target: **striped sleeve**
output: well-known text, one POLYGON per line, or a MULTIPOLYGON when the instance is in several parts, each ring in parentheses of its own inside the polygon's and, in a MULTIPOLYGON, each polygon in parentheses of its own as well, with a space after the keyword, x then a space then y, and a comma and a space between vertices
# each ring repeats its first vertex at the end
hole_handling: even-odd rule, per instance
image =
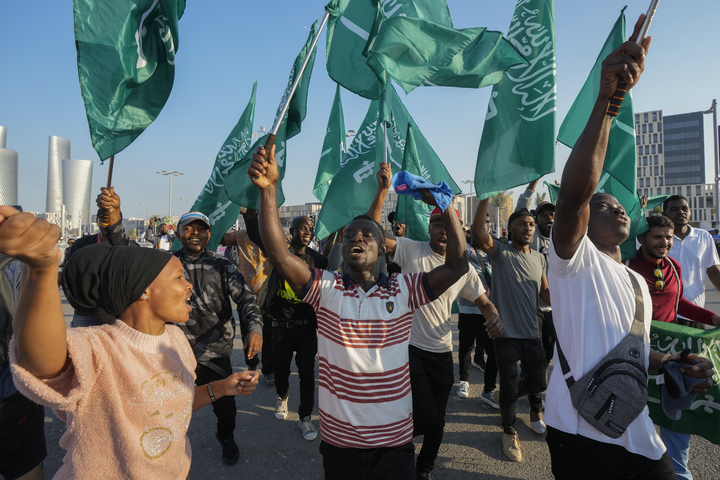
POLYGON ((409 308, 413 311, 430 302, 435 298, 432 294, 427 281, 427 275, 424 271, 419 273, 402 274, 403 279, 406 283, 409 292, 408 301, 409 308))
POLYGON ((323 276, 323 270, 316 268, 311 268, 311 277, 309 281, 297 297, 312 306, 316 311, 319 309, 323 276))

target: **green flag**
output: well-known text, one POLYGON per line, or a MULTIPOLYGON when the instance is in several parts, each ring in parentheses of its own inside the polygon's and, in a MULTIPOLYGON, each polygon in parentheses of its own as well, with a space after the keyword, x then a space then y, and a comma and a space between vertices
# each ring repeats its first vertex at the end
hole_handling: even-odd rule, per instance
MULTIPOLYGON (((430 209, 428 205, 421 201, 416 200, 410 195, 399 195, 398 197, 395 215, 395 220, 406 225, 406 237, 413 240, 422 241, 429 241, 429 223, 430 209)), ((414 139, 412 126, 408 123, 403 161, 401 170, 419 176, 424 176, 414 139)))
MULTIPOLYGON (((285 172, 287 153, 286 141, 301 132, 301 124, 306 115, 307 98, 310 80, 316 53, 316 49, 310 50, 312 41, 316 34, 318 21, 316 21, 311 28, 307 41, 299 54, 296 58, 290 73, 287 86, 279 105, 274 123, 277 124, 283 106, 290 93, 292 85, 307 55, 311 54, 310 59, 289 105, 288 109, 278 129, 275 142, 277 162, 280 176, 277 186, 278 205, 282 205, 284 201, 284 194, 282 188, 282 182, 285 172)), ((225 186, 225 190, 230 200, 239 205, 254 209, 259 209, 259 197, 257 188, 249 179, 246 172, 252 160, 252 155, 258 147, 265 145, 268 135, 266 135, 256 141, 242 159, 230 171, 225 186)))
MULTIPOLYGON (((384 156, 383 144, 384 134, 378 121, 380 109, 379 100, 372 100, 367 115, 342 160, 339 168, 333 179, 320 212, 315 234, 319 238, 323 238, 336 231, 358 215, 366 214, 377 189, 376 165, 384 156)), ((450 176, 445 167, 420 131, 393 88, 389 87, 386 94, 381 98, 389 104, 384 110, 391 113, 387 133, 388 141, 386 147, 388 161, 394 174, 401 170, 408 125, 412 125, 422 175, 434 183, 444 180, 456 194, 460 189, 450 176)))
POLYGON ((507 70, 505 76, 493 88, 481 137, 475 174, 475 185, 478 198, 482 200, 511 188, 528 183, 555 170, 556 77, 555 69, 554 0, 519 0, 506 37, 528 61, 529 65, 518 65, 507 70))
POLYGON ((509 66, 528 63, 511 43, 504 39, 501 33, 489 31, 482 27, 458 30, 425 19, 408 17, 395 17, 385 20, 374 41, 368 55, 367 63, 380 79, 384 78, 384 72, 391 76, 408 94, 420 85, 477 88, 498 83, 509 66))
POLYGON ((225 191, 225 183, 229 172, 248 152, 252 144, 252 133, 254 117, 257 81, 253 86, 251 97, 239 120, 224 143, 218 154, 209 179, 198 197, 193 204, 191 211, 199 211, 207 215, 211 222, 211 235, 208 245, 209 249, 216 249, 225 232, 233 225, 238 218, 240 211, 240 206, 232 202, 228 197, 225 191))
MULTIPOLYGON (((648 405, 651 418, 655 424, 666 427, 678 432, 698 435, 720 446, 720 375, 716 369, 713 379, 713 385, 706 394, 698 394, 689 409, 682 412, 681 419, 672 422, 665 414, 660 403, 660 391, 653 375, 648 383, 648 405)), ((720 329, 708 330, 703 330, 670 323, 652 321, 650 336, 650 347, 662 353, 677 354, 685 348, 690 348, 692 352, 707 358, 716 366, 720 364, 720 329)))
POLYGON ((79 80, 93 146, 102 161, 126 148, 156 119, 168 99, 173 85, 175 69, 175 56, 178 46, 178 21, 185 9, 185 0, 120 0, 110 1, 88 0, 74 0, 74 26, 79 80))
MULTIPOLYGON (((621 248, 624 259, 635 258, 635 237, 648 229, 647 224, 636 191, 637 158, 632 97, 630 92, 625 97, 622 107, 612 123, 602 174, 596 191, 613 195, 624 207, 631 220, 631 230, 629 239, 621 248)), ((624 7, 596 60, 595 65, 560 127, 558 141, 572 148, 586 126, 599 91, 600 78, 603 60, 626 41, 624 7)))
POLYGON ((341 100, 340 85, 337 85, 335 96, 329 117, 325 139, 323 144, 314 185, 313 194, 322 204, 332 179, 340 164, 342 156, 346 149, 346 137, 343 112, 341 100))
POLYGON ((379 30, 381 22, 385 19, 402 16, 427 19, 439 24, 451 27, 452 22, 446 0, 416 0, 408 2, 369 0, 332 0, 325 8, 330 14, 327 33, 327 54, 326 63, 328 74, 333 80, 347 89, 366 98, 377 99, 385 88, 373 71, 366 63, 365 53, 368 41, 372 42, 374 32, 379 30))

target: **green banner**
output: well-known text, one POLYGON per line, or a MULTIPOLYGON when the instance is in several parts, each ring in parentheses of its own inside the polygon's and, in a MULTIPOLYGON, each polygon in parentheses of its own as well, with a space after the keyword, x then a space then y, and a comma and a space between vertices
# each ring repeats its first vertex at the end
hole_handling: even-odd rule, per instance
MULTIPOLYGON (((301 125, 306 115, 307 99, 310 80, 317 50, 310 51, 312 41, 316 34, 318 21, 312 25, 307 41, 299 54, 296 58, 289 76, 287 86, 277 110, 274 125, 278 122, 282 108, 290 94, 292 85, 308 54, 310 54, 310 59, 303 74, 276 135, 275 145, 276 149, 276 159, 280 175, 277 187, 278 205, 282 205, 284 201, 284 193, 282 187, 282 181, 285 175, 287 152, 286 141, 301 132, 301 125)), ((265 145, 268 135, 266 135, 256 141, 244 157, 229 172, 225 188, 228 198, 238 205, 253 209, 259 209, 259 194, 256 186, 252 184, 247 175, 247 170, 252 160, 252 155, 258 147, 265 145)))
POLYGON ((402 16, 427 19, 439 24, 452 27, 452 20, 445 0, 384 1, 374 0, 333 0, 325 8, 330 14, 327 33, 327 54, 326 65, 329 76, 336 82, 354 93, 370 99, 378 99, 382 93, 384 86, 373 71, 366 63, 365 53, 368 42, 372 43, 374 33, 380 30, 383 19, 402 16))
POLYGON ((173 85, 175 70, 175 57, 178 46, 178 21, 185 10, 185 0, 73 0, 73 12, 79 82, 87 116, 92 144, 102 161, 121 151, 133 142, 157 117, 166 103, 173 85))
POLYGON ((686 433, 698 435, 720 446, 720 368, 720 329, 708 330, 703 330, 676 324, 652 321, 650 337, 650 345, 652 349, 663 353, 676 354, 689 347, 692 352, 709 359, 715 366, 715 375, 713 379, 713 385, 706 394, 698 394, 689 409, 682 412, 681 419, 672 422, 664 413, 660 401, 660 390, 655 381, 655 376, 651 375, 648 387, 649 393, 648 405, 651 419, 657 424, 681 433, 686 433))
POLYGON ((528 63, 512 44, 502 37, 502 33, 489 31, 482 27, 457 30, 425 19, 401 16, 388 19, 383 23, 367 56, 367 63, 382 81, 386 74, 392 77, 407 94, 421 85, 478 88, 499 83, 508 67, 528 63))
POLYGON ((394 174, 401 170, 408 125, 412 125, 422 175, 434 183, 444 180, 456 194, 460 190, 404 106, 394 89, 390 85, 381 100, 387 104, 381 109, 387 112, 390 119, 387 127, 387 139, 386 150, 383 149, 385 134, 379 118, 381 108, 379 100, 372 100, 362 124, 342 160, 339 168, 331 184, 319 215, 315 233, 318 238, 324 238, 344 226, 357 215, 366 214, 377 190, 376 167, 386 156, 394 174))
MULTIPOLYGON (((216 249, 225 232, 237 221, 241 206, 234 203, 228 197, 225 191, 225 184, 229 172, 248 152, 252 144, 252 133, 254 118, 257 82, 253 86, 251 97, 239 120, 224 143, 218 154, 209 179, 198 197, 193 204, 191 211, 199 211, 207 215, 211 222, 211 235, 207 248, 216 249)), ((180 248, 179 241, 176 240, 172 248, 180 248)))
POLYGON ((509 68, 500 82, 493 87, 480 143, 475 174, 475 185, 478 198, 482 200, 504 191, 533 181, 555 170, 555 137, 557 101, 555 51, 554 0, 518 0, 506 37, 530 63, 526 65, 520 65, 509 68))
MULTIPOLYGON (((422 241, 429 241, 429 219, 431 210, 429 206, 423 202, 416 200, 410 195, 398 195, 395 218, 395 220, 406 225, 406 237, 413 240, 422 241)), ((423 172, 420 164, 420 160, 414 140, 414 134, 411 125, 408 125, 406 137, 406 141, 402 167, 401 169, 416 176, 423 176, 423 172)))
POLYGON ((338 169, 343 155, 346 149, 346 137, 343 112, 341 98, 341 87, 337 84, 335 96, 331 110, 326 133, 322 148, 313 190, 313 194, 322 204, 333 177, 338 169))

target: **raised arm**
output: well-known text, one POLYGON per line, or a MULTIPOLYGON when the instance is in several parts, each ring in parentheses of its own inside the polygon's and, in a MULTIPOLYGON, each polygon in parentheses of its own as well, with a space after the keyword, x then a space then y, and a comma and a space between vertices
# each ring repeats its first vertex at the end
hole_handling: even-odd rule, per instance
POLYGON ((607 115, 607 110, 620 79, 624 80, 630 89, 636 85, 644 69, 645 54, 650 44, 650 37, 645 38, 641 47, 634 42, 644 21, 645 15, 641 15, 630 39, 607 57, 602 64, 599 93, 587 124, 572 150, 562 174, 561 185, 556 205, 555 220, 552 231, 552 239, 559 258, 568 259, 574 255, 587 229, 590 211, 589 206, 590 200, 599 182, 605 158, 610 129, 613 118, 607 115))
POLYGON ((0 252, 24 262, 20 293, 16 307, 13 324, 18 364, 39 378, 52 378, 58 375, 64 368, 68 359, 66 341, 66 331, 57 281, 57 270, 62 255, 56 244, 60 235, 60 228, 42 219, 36 219, 31 213, 21 213, 12 207, 0 206, 0 252))
POLYGON ((531 203, 533 194, 535 193, 535 189, 539 180, 539 178, 529 183, 525 191, 521 193, 518 199, 515 211, 518 211, 524 208, 530 210, 531 203))
MULTIPOLYGON (((376 194, 372 202, 367 214, 377 222, 382 224, 382 208, 391 183, 392 174, 390 163, 380 163, 376 176, 378 184, 376 194), (384 188, 384 185, 388 185, 388 188, 384 188)), ((389 232, 385 232, 385 240, 387 248, 386 255, 393 255, 396 247, 396 238, 389 232)))
POLYGON ((473 237, 478 248, 479 248, 488 254, 494 250, 494 242, 489 232, 485 230, 485 221, 489 199, 488 197, 479 203, 473 220, 472 231, 473 237))
MULTIPOLYGON (((465 237, 461 227, 460 221, 457 215, 453 204, 447 208, 441 215, 441 219, 445 228, 447 239, 445 261, 444 265, 437 267, 428 273, 428 283, 434 295, 439 296, 460 279, 469 269, 468 255, 465 237)), ((434 197, 428 192, 424 191, 424 201, 429 204, 434 197)))
POLYGON ((259 147, 253 155, 253 160, 247 172, 252 182, 258 187, 260 196, 260 210, 258 222, 262 243, 268 259, 273 266, 288 283, 297 295, 311 279, 311 271, 308 265, 301 259, 290 253, 288 249, 284 231, 280 222, 278 211, 276 185, 279 178, 278 168, 275 158, 275 145, 267 153, 263 147, 259 147))

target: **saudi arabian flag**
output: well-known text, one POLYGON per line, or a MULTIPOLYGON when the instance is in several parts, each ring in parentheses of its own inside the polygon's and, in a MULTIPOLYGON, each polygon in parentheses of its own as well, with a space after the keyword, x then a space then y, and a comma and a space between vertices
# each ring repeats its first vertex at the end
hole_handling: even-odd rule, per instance
MULTIPOLYGON (((616 118, 612 122, 602 174, 596 192, 611 194, 622 204, 631 220, 631 230, 629 240, 621 247, 624 260, 635 257, 634 237, 646 231, 648 227, 636 191, 637 158, 632 95, 629 91, 616 118)), ((624 7, 620 15, 597 58, 593 68, 589 76, 561 125, 557 140, 572 149, 586 125, 598 95, 603 60, 626 41, 624 7)))
MULTIPOLYGON (((398 195, 397 204, 395 214, 395 220, 406 225, 406 237, 413 240, 422 241, 429 241, 429 218, 431 210, 429 206, 423 202, 416 200, 410 195, 398 195)), ((411 174, 424 177, 414 139, 414 134, 411 126, 409 123, 407 130, 404 156, 403 159, 402 170, 406 171, 411 174)))
POLYGON ((648 405, 651 419, 655 424, 672 429, 677 432, 698 435, 720 446, 720 375, 717 367, 720 363, 720 329, 708 330, 697 329, 676 324, 651 321, 650 348, 663 353, 676 354, 689 347, 692 352, 709 359, 716 367, 713 379, 713 386, 704 394, 697 394, 690 408, 682 412, 681 419, 672 422, 665 414, 660 403, 660 388, 656 385, 655 376, 651 375, 648 384, 648 405))
POLYGON ((478 88, 498 83, 510 66, 528 63, 510 42, 503 38, 502 33, 490 31, 483 27, 469 28, 458 30, 425 19, 401 16, 385 20, 368 53, 367 63, 381 80, 390 75, 407 94, 419 86, 440 86, 478 88))
POLYGON ((316 226, 315 235, 319 238, 324 238, 344 226, 356 216, 367 213, 377 189, 376 171, 379 162, 386 157, 394 174, 401 170, 408 125, 412 125, 419 161, 421 175, 435 183, 444 180, 456 194, 461 191, 452 178, 407 111, 394 89, 390 86, 382 99, 371 101, 367 115, 343 158, 328 191, 316 226), (379 115, 381 110, 388 113, 387 141, 386 150, 383 149, 384 135, 379 115), (385 102, 383 108, 378 104, 385 102))
POLYGON ((209 179, 198 197, 193 204, 191 211, 200 211, 210 218, 211 225, 211 235, 208 245, 209 249, 216 249, 225 232, 237 221, 240 211, 240 206, 232 202, 228 197, 225 191, 225 183, 229 172, 250 150, 252 143, 252 133, 254 118, 257 82, 253 86, 251 97, 239 120, 224 143, 218 154, 209 179))
POLYGON ((518 0, 506 37, 528 61, 529 65, 520 65, 509 68, 500 82, 494 86, 489 103, 479 148, 475 174, 475 185, 478 198, 482 200, 504 191, 535 180, 555 170, 555 137, 557 100, 554 25, 554 0, 518 0))
MULTIPOLYGON (((300 70, 308 54, 311 56, 295 92, 290 101, 289 107, 278 129, 275 142, 276 154, 275 158, 279 168, 279 180, 277 186, 278 205, 282 205, 284 201, 282 182, 285 173, 287 153, 286 141, 301 132, 301 125, 306 115, 308 90, 316 53, 316 49, 310 50, 312 41, 316 34, 318 21, 312 25, 307 41, 299 54, 296 58, 291 71, 286 88, 277 110, 274 124, 277 124, 283 106, 290 93, 296 75, 300 70)), ((256 186, 252 184, 247 174, 247 170, 252 160, 252 155, 258 147, 265 145, 269 135, 265 135, 256 141, 242 159, 232 169, 229 173, 225 188, 227 196, 236 204, 251 209, 259 209, 259 194, 256 186)))
POLYGON ((354 93, 370 99, 378 99, 384 90, 384 85, 373 71, 366 63, 366 57, 368 42, 372 43, 375 34, 380 28, 384 19, 402 16, 426 19, 444 26, 452 27, 452 22, 446 0, 387 1, 383 0, 333 0, 325 7, 330 16, 327 33, 327 52, 326 65, 329 76, 336 82, 354 93))
POLYGON ((325 139, 322 148, 313 190, 313 194, 322 204, 333 177, 338 169, 343 155, 346 149, 346 137, 343 112, 341 100, 340 85, 337 85, 335 96, 329 117, 325 139))
POLYGON ((73 0, 73 7, 79 81, 89 126, 92 144, 102 161, 121 151, 133 142, 157 117, 166 103, 173 85, 175 70, 175 57, 178 46, 178 21, 185 9, 185 0, 73 0))

